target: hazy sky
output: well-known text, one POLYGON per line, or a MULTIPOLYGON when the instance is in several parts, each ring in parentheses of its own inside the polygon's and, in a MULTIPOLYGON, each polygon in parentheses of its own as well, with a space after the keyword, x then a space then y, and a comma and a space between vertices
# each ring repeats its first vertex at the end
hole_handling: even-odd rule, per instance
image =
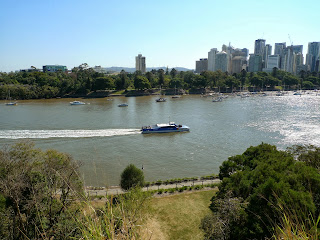
POLYGON ((208 51, 212 48, 217 48, 220 52, 222 44, 230 44, 238 48, 248 48, 252 54, 255 39, 262 38, 274 48, 274 42, 289 42, 288 33, 294 44, 304 45, 303 53, 307 53, 307 43, 314 41, 320 41, 320 0, 271 0, 267 1, 255 0, 230 0, 226 1, 216 0, 164 0, 160 1, 144 0, 116 0, 11 0, 0 0, 0 71, 7 72, 27 68, 34 66, 41 69, 43 65, 57 64, 65 65, 70 69, 83 63, 88 63, 91 67, 98 65, 105 67, 117 66, 126 67, 135 67, 135 56, 140 53, 146 57, 147 67, 157 67, 162 66, 195 68, 195 61, 201 58, 206 58, 208 51))

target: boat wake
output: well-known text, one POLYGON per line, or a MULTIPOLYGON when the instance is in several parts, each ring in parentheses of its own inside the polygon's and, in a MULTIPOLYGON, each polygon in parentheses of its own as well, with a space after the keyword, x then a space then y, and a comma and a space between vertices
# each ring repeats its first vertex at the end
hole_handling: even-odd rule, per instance
POLYGON ((141 130, 137 129, 100 129, 98 130, 0 130, 0 139, 35 139, 58 138, 83 138, 100 137, 104 137, 119 136, 126 135, 139 134, 141 130))

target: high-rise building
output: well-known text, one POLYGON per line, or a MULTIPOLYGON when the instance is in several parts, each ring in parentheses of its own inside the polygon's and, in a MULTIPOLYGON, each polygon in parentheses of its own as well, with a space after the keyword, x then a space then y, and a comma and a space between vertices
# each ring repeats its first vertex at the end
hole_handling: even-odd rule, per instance
POLYGON ((258 39, 256 40, 255 41, 254 54, 257 55, 259 55, 264 56, 265 44, 266 40, 262 39, 258 39))
POLYGON ((292 45, 291 48, 292 46, 293 53, 299 53, 303 54, 303 45, 292 45))
POLYGON ((246 67, 247 61, 247 52, 242 49, 237 48, 236 50, 235 48, 232 54, 232 58, 231 63, 229 69, 231 68, 230 72, 233 73, 240 73, 242 69, 243 69, 246 67))
POLYGON ((293 54, 294 54, 292 46, 289 46, 285 49, 284 54, 284 63, 283 70, 290 73, 293 73, 293 54))
POLYGON ((232 58, 232 68, 231 72, 232 74, 235 73, 240 73, 244 68, 245 70, 246 62, 247 62, 245 57, 241 56, 236 56, 232 58))
POLYGON ((211 52, 208 52, 208 71, 215 71, 215 57, 217 53, 218 53, 217 48, 213 48, 209 51, 211 52))
POLYGON ((310 42, 308 45, 308 52, 306 58, 306 65, 308 65, 310 69, 311 72, 315 71, 319 71, 320 52, 320 42, 310 42), (317 63, 318 60, 318 65, 317 63))
POLYGON ((138 54, 135 59, 136 59, 136 71, 142 71, 140 72, 145 73, 146 71, 146 61, 145 57, 142 56, 142 54, 138 54))
POLYGON ((268 56, 267 67, 268 69, 272 69, 276 67, 277 68, 279 69, 280 65, 280 55, 270 55, 268 56))
POLYGON ((286 42, 282 42, 284 43, 275 43, 274 55, 279 55, 280 57, 280 61, 279 68, 283 70, 284 70, 284 60, 285 56, 286 42))
POLYGON ((215 64, 215 70, 221 70, 223 72, 227 72, 229 69, 229 57, 227 53, 223 51, 222 52, 218 52, 216 55, 215 64))
POLYGON ((200 72, 207 71, 208 69, 208 59, 206 58, 202 58, 204 59, 200 59, 199 61, 196 61, 196 68, 195 72, 198 73, 202 73, 200 72))
POLYGON ((293 72, 296 76, 297 75, 299 74, 298 69, 299 69, 298 67, 302 65, 303 65, 303 54, 299 52, 298 53, 294 53, 293 56, 293 72))
POLYGON ((265 47, 263 58, 263 67, 267 67, 267 64, 268 56, 271 55, 272 50, 272 46, 270 44, 266 44, 265 47))
POLYGON ((284 50, 286 47, 286 42, 282 42, 284 43, 275 43, 274 55, 280 55, 280 56, 282 55, 284 50))
POLYGON ((241 50, 244 54, 245 52, 245 57, 248 58, 249 54, 249 49, 245 48, 241 49, 241 50))
POLYGON ((296 72, 297 62, 299 65, 303 65, 303 57, 302 53, 303 49, 303 45, 290 45, 292 46, 288 46, 284 51, 284 63, 283 70, 288 72, 291 73, 296 74, 296 72), (297 55, 299 60, 295 60, 298 58, 294 56, 297 55), (302 63, 301 61, 302 59, 302 63))
POLYGON ((261 55, 251 54, 249 56, 249 64, 248 71, 251 72, 258 72, 262 70, 262 57, 261 55))

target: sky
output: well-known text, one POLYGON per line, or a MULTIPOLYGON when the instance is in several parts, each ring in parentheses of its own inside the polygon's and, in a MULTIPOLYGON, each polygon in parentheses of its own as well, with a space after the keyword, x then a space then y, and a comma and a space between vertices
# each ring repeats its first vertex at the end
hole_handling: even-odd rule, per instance
POLYGON ((65 65, 70 69, 83 63, 87 63, 91 67, 97 66, 108 67, 114 66, 123 67, 135 67, 135 56, 141 54, 146 57, 146 67, 158 67, 162 66, 175 67, 195 68, 195 61, 207 57, 211 48, 217 48, 221 51, 222 44, 230 44, 236 48, 248 48, 252 54, 255 40, 261 38, 266 39, 266 44, 271 44, 273 49, 276 42, 285 42, 289 45, 304 45, 302 53, 307 54, 307 47, 309 42, 320 41, 320 0, 270 0, 266 1, 252 0, 230 0, 226 1, 216 0, 164 0, 160 1, 146 0, 30 0, 0 0, 0 72, 7 72, 34 67, 40 68, 44 65, 65 65))

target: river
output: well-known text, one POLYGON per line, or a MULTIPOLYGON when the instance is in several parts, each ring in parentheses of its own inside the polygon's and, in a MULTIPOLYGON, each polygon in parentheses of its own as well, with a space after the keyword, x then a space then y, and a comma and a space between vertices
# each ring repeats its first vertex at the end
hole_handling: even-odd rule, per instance
POLYGON ((255 95, 245 98, 237 96, 230 96, 221 102, 212 102, 212 98, 195 95, 187 95, 175 100, 168 96, 166 102, 159 103, 155 102, 156 96, 134 97, 115 97, 111 100, 105 99, 84 99, 87 105, 71 106, 69 102, 76 99, 31 100, 19 101, 17 106, 6 106, 4 101, 0 101, 0 147, 26 139, 31 139, 36 146, 44 150, 51 148, 71 154, 74 158, 82 163, 81 171, 86 185, 101 186, 119 185, 120 174, 127 165, 132 163, 143 170, 147 181, 152 181, 176 178, 201 176, 219 172, 219 165, 230 156, 243 153, 248 147, 257 145, 263 142, 276 145, 279 149, 283 149, 294 144, 312 144, 320 147, 320 97, 314 92, 300 96, 295 95, 291 92, 283 96, 278 96, 274 93, 264 97, 255 95), (141 134, 139 130, 144 125, 169 122, 188 125, 191 130, 187 133, 153 134, 141 134), (127 103, 129 107, 117 107, 121 103, 127 103))

